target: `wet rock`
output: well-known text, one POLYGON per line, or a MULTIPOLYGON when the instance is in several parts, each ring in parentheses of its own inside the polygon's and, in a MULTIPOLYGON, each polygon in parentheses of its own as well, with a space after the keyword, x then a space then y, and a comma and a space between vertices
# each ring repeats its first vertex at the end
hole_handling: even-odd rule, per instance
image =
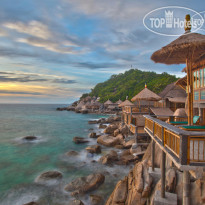
POLYGON ((66 107, 61 108, 59 107, 55 109, 58 111, 63 111, 67 109, 66 107))
POLYGON ((40 205, 36 202, 32 202, 34 201, 30 202, 22 205, 40 205))
POLYGON ((90 195, 90 204, 93 205, 103 205, 104 200, 103 199, 101 196, 97 195, 90 195))
POLYGON ((124 136, 129 134, 129 129, 127 125, 122 125, 124 126, 120 125, 119 128, 121 134, 124 135, 124 136))
POLYGON ((92 138, 97 138, 97 136, 95 132, 91 132, 93 133, 90 133, 89 137, 92 138))
POLYGON ((166 174, 166 191, 169 192, 174 193, 176 188, 176 179, 177 181, 176 177, 176 173, 175 169, 172 168, 168 170, 166 174))
POLYGON ((105 176, 99 173, 96 173, 89 175, 85 177, 81 177, 76 179, 70 183, 66 185, 64 189, 67 191, 72 191, 74 195, 87 193, 96 189, 102 184, 104 183, 105 177, 105 176))
POLYGON ((133 143, 135 143, 135 139, 132 139, 127 142, 124 142, 123 144, 124 148, 128 149, 131 148, 133 143))
POLYGON ((114 137, 106 135, 105 135, 98 137, 97 142, 98 143, 103 145, 106 146, 110 147, 120 144, 120 142, 119 138, 114 137))
POLYGON ((84 109, 80 111, 82 114, 87 114, 88 112, 88 110, 86 109, 84 109))
POLYGON ((87 122, 89 123, 87 124, 97 124, 99 122, 96 120, 92 120, 87 122))
POLYGON ((88 152, 93 154, 94 153, 98 154, 101 153, 101 147, 98 145, 92 145, 86 148, 86 149, 88 152))
POLYGON ((32 141, 37 139, 37 137, 35 136, 26 136, 22 138, 25 140, 32 141))
POLYGON ((103 156, 99 159, 99 162, 103 164, 110 164, 108 165, 115 163, 117 160, 118 162, 118 155, 116 151, 112 150, 109 152, 109 153, 103 156))
POLYGON ((77 137, 77 136, 73 138, 73 142, 77 144, 90 142, 88 140, 82 137, 77 137))
POLYGON ((75 200, 72 201, 68 204, 71 205, 84 205, 84 203, 80 200, 75 199, 75 200))
POLYGON ((120 134, 120 130, 118 129, 114 130, 114 134, 113 132, 114 137, 115 137, 120 134))
POLYGON ((99 129, 103 129, 107 128, 107 125, 101 124, 99 125, 99 129))
POLYGON ((115 125, 112 124, 108 126, 107 126, 105 130, 104 129, 104 133, 109 134, 113 134, 114 132, 118 127, 118 126, 114 124, 115 125))
POLYGON ((66 155, 69 156, 77 156, 79 153, 75 151, 72 150, 72 151, 67 152, 66 155))
POLYGON ((124 146, 122 145, 115 145, 114 147, 117 149, 124 149, 124 146))
POLYGON ((41 174, 41 175, 37 177, 35 181, 38 182, 39 182, 47 180, 58 179, 62 179, 63 176, 61 172, 57 171, 48 171, 41 174))

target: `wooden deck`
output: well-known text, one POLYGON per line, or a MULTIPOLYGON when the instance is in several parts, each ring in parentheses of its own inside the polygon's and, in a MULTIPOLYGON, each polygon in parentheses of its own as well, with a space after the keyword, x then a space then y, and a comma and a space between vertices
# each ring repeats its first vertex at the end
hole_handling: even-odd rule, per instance
POLYGON ((193 166, 201 166, 205 168, 205 132, 200 131, 191 131, 183 130, 177 127, 164 122, 148 115, 145 115, 145 130, 151 137, 160 147, 162 150, 166 152, 173 161, 179 167, 183 167, 184 165, 193 166))

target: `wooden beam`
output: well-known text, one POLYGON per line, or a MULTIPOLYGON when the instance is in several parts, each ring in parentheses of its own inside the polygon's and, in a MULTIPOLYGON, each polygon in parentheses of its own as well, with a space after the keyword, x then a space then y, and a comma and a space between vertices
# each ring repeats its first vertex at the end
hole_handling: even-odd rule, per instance
POLYGON ((152 140, 152 144, 151 155, 152 169, 153 172, 155 167, 154 166, 155 162, 154 157, 155 159, 155 142, 156 141, 152 140))
POLYGON ((190 195, 189 197, 190 193, 189 195, 190 183, 190 176, 189 171, 183 171, 183 205, 190 205, 190 195))
POLYGON ((165 198, 165 183, 166 177, 165 176, 166 170, 165 166, 166 160, 166 154, 162 149, 162 153, 161 168, 161 197, 164 198, 165 198))

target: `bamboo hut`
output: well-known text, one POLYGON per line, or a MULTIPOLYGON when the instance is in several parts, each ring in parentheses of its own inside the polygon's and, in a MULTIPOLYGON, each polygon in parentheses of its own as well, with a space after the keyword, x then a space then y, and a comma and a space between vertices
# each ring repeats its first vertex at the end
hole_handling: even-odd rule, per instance
POLYGON ((133 106, 134 104, 127 99, 125 101, 120 104, 119 103, 119 107, 129 106, 133 106))
POLYGON ((122 102, 120 99, 114 104, 116 104, 120 105, 122 102))
MULTIPOLYGON (((152 60, 157 63, 162 63, 170 65, 171 64, 186 64, 187 77, 188 97, 188 123, 189 125, 193 125, 193 79, 192 66, 194 63, 198 65, 201 63, 205 52, 205 35, 200 34, 196 33, 191 33, 191 26, 185 26, 185 34, 181 36, 166 46, 163 47, 159 50, 153 53, 151 57, 152 60)), ((188 23, 184 24, 186 25, 190 25, 190 15, 186 15, 186 20, 188 23)))

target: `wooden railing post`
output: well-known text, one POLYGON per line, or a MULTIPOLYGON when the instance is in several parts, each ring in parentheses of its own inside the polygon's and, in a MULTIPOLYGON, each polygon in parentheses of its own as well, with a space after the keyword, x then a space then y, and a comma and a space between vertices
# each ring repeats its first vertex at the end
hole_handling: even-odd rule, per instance
POLYGON ((166 161, 166 153, 162 150, 161 149, 162 153, 161 168, 161 197, 164 198, 165 198, 165 179, 166 181, 165 177, 166 169, 165 165, 166 161))
POLYGON ((189 171, 183 171, 183 205, 190 205, 190 195, 189 197, 190 193, 189 195, 190 189, 190 176, 189 171))
POLYGON ((153 122, 153 127, 152 131, 154 131, 152 133, 154 138, 154 134, 155 122, 153 122))
POLYGON ((187 165, 187 160, 188 158, 187 154, 189 153, 188 150, 188 136, 180 135, 180 148, 179 159, 181 164, 183 165, 187 165))
POLYGON ((155 162, 154 157, 155 159, 155 142, 156 141, 152 140, 152 144, 151 155, 152 169, 153 172, 155 167, 154 166, 155 162))
POLYGON ((162 142, 163 146, 165 146, 164 139, 164 127, 162 127, 162 133, 161 134, 162 138, 162 142))

